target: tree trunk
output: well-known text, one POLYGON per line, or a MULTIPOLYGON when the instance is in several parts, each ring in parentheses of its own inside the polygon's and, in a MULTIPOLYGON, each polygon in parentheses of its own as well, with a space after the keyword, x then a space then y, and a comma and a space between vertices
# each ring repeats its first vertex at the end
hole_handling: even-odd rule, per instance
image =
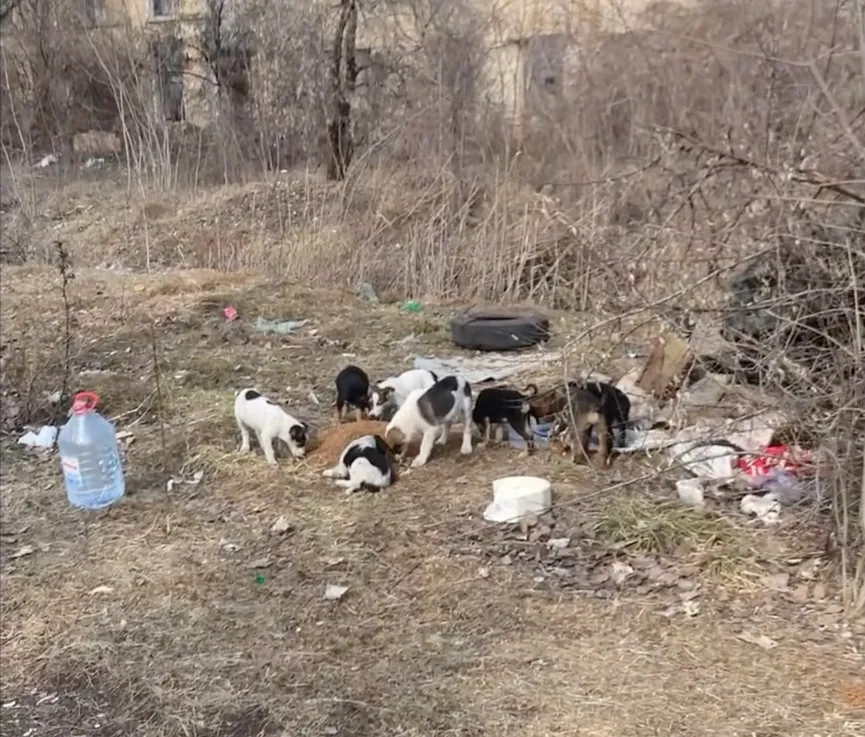
POLYGON ((330 113, 327 127, 329 147, 327 174, 329 180, 339 181, 344 179, 353 155, 353 145, 351 109, 351 99, 355 90, 358 71, 356 61, 357 7, 356 0, 341 0, 339 21, 335 31, 330 73, 330 113))

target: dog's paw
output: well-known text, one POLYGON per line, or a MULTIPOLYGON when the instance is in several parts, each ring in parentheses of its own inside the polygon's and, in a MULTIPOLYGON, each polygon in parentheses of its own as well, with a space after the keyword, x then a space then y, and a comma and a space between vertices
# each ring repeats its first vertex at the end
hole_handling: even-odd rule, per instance
POLYGON ((469 446, 462 446, 459 452, 463 455, 468 455, 472 454, 472 448, 469 444, 469 446))
POLYGON ((410 468, 416 468, 424 466, 426 461, 419 456, 414 458, 410 464, 410 468))
POLYGON ((238 452, 238 453, 243 454, 247 454, 251 451, 249 446, 241 446, 238 452))

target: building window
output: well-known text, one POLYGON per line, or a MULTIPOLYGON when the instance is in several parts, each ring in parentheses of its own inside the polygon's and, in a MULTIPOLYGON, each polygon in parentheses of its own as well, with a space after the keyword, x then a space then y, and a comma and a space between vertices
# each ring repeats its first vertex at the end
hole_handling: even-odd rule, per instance
POLYGON ((166 18, 173 17, 176 12, 176 0, 150 0, 151 12, 152 17, 157 18, 166 18))

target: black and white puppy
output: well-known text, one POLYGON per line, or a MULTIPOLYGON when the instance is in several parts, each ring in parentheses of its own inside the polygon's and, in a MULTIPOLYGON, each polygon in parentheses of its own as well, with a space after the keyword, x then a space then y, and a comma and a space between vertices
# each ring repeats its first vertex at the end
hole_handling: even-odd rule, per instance
POLYGON ((627 446, 627 431, 631 406, 630 400, 626 394, 614 385, 604 382, 590 381, 583 384, 584 388, 596 396, 600 401, 602 409, 609 431, 611 448, 623 448, 627 446))
POLYGON ((390 456, 390 450, 381 437, 377 435, 366 435, 354 440, 347 445, 340 456, 338 463, 332 468, 324 471, 322 475, 326 477, 336 479, 335 483, 350 493, 366 488, 371 491, 378 491, 391 485, 396 477, 390 456))
POLYGON ((389 423, 385 432, 385 443, 397 453, 420 435, 421 439, 419 452, 411 465, 415 467, 426 465, 435 442, 443 446, 447 441, 451 425, 455 420, 462 421, 463 427, 461 454, 466 455, 471 454, 472 398, 470 385, 463 377, 446 376, 427 389, 416 389, 410 392, 405 402, 389 423))
POLYGON ((371 398, 371 408, 369 414, 370 418, 390 420, 395 412, 403 405, 410 392, 415 389, 428 389, 438 381, 438 377, 434 372, 423 369, 410 369, 395 377, 390 377, 380 382, 372 389, 371 398))
POLYGON ((337 423, 341 423, 345 413, 349 407, 354 408, 356 412, 356 419, 360 422, 364 413, 370 410, 370 401, 369 397, 370 383, 367 374, 359 367, 350 365, 340 371, 335 380, 337 392, 337 398, 335 403, 337 423))
POLYGON ((530 421, 532 408, 528 400, 537 394, 537 387, 531 383, 525 390, 525 394, 513 389, 501 387, 484 388, 479 394, 472 413, 472 418, 484 437, 483 444, 490 443, 492 430, 507 424, 526 441, 526 455, 534 449, 533 434, 530 421))
POLYGON ((234 409, 236 421, 242 435, 241 453, 248 453, 250 449, 250 429, 254 431, 269 465, 277 465, 273 445, 274 439, 279 439, 286 443, 292 455, 297 459, 305 456, 308 439, 308 427, 285 411, 282 407, 268 399, 255 389, 249 388, 236 393, 234 409))

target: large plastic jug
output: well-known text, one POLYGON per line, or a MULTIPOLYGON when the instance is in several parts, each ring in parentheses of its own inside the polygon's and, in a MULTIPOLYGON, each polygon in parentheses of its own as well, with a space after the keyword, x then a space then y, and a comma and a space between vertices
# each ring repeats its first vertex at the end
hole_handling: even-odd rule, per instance
POLYGON ((68 501, 72 506, 84 509, 99 509, 111 505, 125 494, 125 485, 117 439, 112 424, 94 410, 99 400, 96 394, 89 392, 80 392, 73 397, 72 416, 60 431, 57 441, 68 501))

